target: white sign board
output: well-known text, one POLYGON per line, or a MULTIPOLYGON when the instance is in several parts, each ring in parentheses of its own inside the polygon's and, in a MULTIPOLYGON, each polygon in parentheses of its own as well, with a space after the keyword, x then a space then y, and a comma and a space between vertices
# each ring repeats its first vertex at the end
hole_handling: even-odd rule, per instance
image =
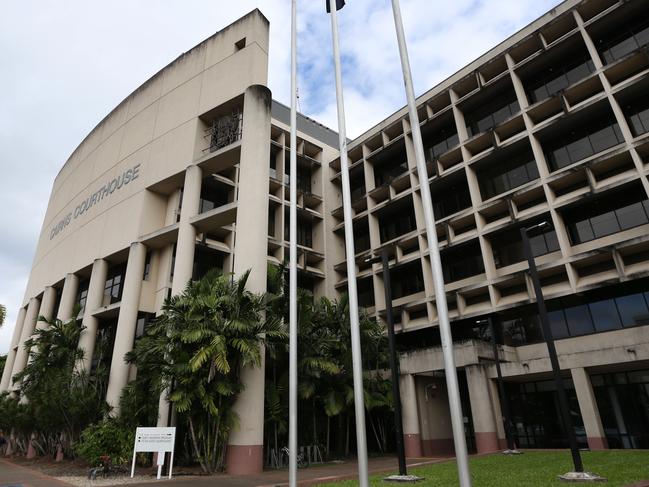
POLYGON ((172 473, 176 427, 138 427, 136 431, 131 472, 131 477, 134 476, 136 453, 141 452, 152 452, 157 453, 158 457, 157 461, 158 469, 157 478, 160 479, 161 475, 161 469, 164 462, 165 453, 170 452, 169 480, 171 479, 172 473))

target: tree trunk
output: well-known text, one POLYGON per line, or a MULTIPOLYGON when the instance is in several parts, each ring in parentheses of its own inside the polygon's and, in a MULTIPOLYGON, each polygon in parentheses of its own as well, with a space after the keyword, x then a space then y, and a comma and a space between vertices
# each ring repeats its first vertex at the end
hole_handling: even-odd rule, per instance
POLYGON ((369 416, 369 421, 372 428, 373 433, 377 442, 377 444, 382 454, 383 452, 383 447, 380 438, 373 420, 371 414, 369 416))
POLYGON ((345 456, 348 457, 350 453, 350 419, 349 412, 346 416, 346 433, 345 452, 345 456))
POLYGON ((327 424, 326 443, 326 447, 325 454, 328 460, 330 456, 330 418, 331 417, 327 416, 327 424))
POLYGON ((193 421, 190 416, 188 419, 189 421, 190 431, 192 442, 193 447, 198 460, 204 473, 210 473, 201 454, 197 441, 193 424, 193 421))
POLYGON ((312 401, 312 407, 313 429, 313 443, 314 445, 318 445, 317 425, 316 410, 315 395, 312 401))

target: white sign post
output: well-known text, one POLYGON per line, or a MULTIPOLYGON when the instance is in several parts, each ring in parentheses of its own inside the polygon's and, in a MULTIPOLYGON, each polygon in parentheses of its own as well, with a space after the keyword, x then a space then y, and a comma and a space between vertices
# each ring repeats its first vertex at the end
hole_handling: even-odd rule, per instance
POLYGON ((172 476, 176 427, 138 427, 136 431, 131 472, 131 478, 133 478, 135 469, 136 453, 141 452, 152 452, 157 453, 157 479, 161 479, 161 472, 164 461, 165 453, 170 451, 169 480, 172 476))

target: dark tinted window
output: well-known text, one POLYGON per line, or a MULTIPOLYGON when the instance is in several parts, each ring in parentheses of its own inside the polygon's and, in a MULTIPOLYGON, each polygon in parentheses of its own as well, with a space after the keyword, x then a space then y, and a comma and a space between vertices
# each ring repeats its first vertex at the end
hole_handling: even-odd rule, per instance
POLYGON ((621 322, 614 299, 607 299, 605 300, 599 301, 589 304, 589 308, 594 321, 594 324, 596 331, 604 331, 621 328, 621 322))
POLYGON ((454 214, 471 206, 471 198, 466 180, 462 179, 461 181, 441 189, 431 189, 431 195, 433 202, 434 217, 438 220, 454 214))
POLYGON ((563 310, 559 310, 548 313, 548 319, 552 333, 554 339, 567 338, 569 334, 563 310))
POLYGON ((402 297, 420 292, 424 290, 424 283, 420 260, 390 269, 391 289, 393 299, 397 299, 402 297))
POLYGON ((464 113, 469 137, 488 130, 494 127, 519 112, 520 108, 513 88, 509 87, 506 92, 500 95, 486 100, 472 111, 464 113))
POLYGON ((413 206, 410 200, 404 204, 401 203, 392 205, 380 213, 379 220, 380 234, 382 243, 391 240, 408 233, 416 229, 416 224, 413 206))
POLYGON ((628 327, 649 324, 649 311, 647 307, 647 304, 642 293, 616 298, 616 303, 619 311, 623 326, 628 327))
POLYGON ((534 80, 526 83, 529 87, 528 92, 528 96, 531 102, 535 103, 552 96, 571 85, 584 78, 595 71, 594 65, 588 53, 575 53, 577 55, 568 57, 568 63, 562 66, 554 66, 538 73, 534 80))
POLYGON ((620 231, 629 229, 649 222, 649 200, 644 199, 644 190, 637 186, 631 186, 622 191, 617 191, 598 199, 589 201, 565 210, 564 219, 568 229, 572 244, 578 244, 609 235, 620 231))
POLYGON ((587 305, 580 305, 578 306, 572 307, 565 309, 565 314, 569 332, 571 336, 577 336, 594 332, 594 328, 591 316, 587 305))
POLYGON ((487 199, 520 186, 539 177, 537 166, 532 152, 529 150, 523 153, 508 157, 504 160, 500 161, 492 161, 486 168, 477 170, 477 174, 483 199, 487 199))
POLYGON ((545 152, 546 158, 552 170, 556 170, 577 162, 585 158, 623 142, 624 140, 620 130, 612 114, 592 116, 597 121, 590 125, 583 124, 561 132, 550 140, 542 141, 545 152))
POLYGON ((452 282, 483 273, 484 269, 482 256, 478 241, 472 243, 449 249, 443 252, 441 256, 445 282, 452 282))
MULTIPOLYGON (((525 260, 524 256, 520 234, 520 230, 516 228, 495 235, 489 238, 491 243, 495 262, 497 268, 506 266, 525 260)), ((532 250, 532 254, 536 257, 559 250, 559 246, 555 230, 553 229, 548 229, 543 233, 529 236, 530 246, 532 250)))

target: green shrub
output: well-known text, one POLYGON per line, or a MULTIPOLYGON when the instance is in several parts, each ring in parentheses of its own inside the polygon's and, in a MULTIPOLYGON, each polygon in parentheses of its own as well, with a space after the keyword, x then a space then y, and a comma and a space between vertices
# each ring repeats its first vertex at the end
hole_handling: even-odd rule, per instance
POLYGON ((127 463, 131 457, 134 443, 135 429, 126 428, 113 418, 107 418, 98 423, 89 426, 82 433, 79 441, 75 446, 76 453, 90 464, 94 466, 100 465, 102 456, 109 456, 112 464, 117 465, 127 463))

